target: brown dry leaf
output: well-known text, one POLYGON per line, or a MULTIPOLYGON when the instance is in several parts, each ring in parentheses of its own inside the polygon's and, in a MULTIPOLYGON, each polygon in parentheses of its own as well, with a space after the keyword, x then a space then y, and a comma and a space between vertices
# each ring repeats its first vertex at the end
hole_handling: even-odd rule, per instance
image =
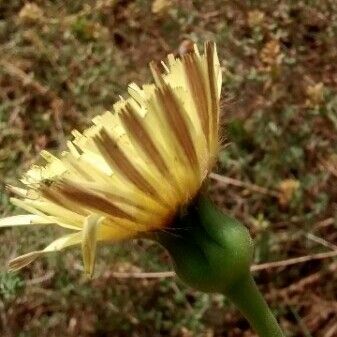
POLYGON ((254 27, 258 26, 263 22, 265 17, 265 13, 259 10, 253 10, 248 12, 247 22, 250 27, 254 27))
POLYGON ((279 191, 279 196, 278 200, 280 205, 284 207, 288 206, 293 197, 294 193, 299 189, 300 183, 298 180, 294 179, 286 179, 282 181, 281 181, 278 187, 279 191))
POLYGON ((172 4, 172 1, 170 0, 154 0, 152 3, 152 12, 155 14, 160 14, 164 12, 168 9, 169 9, 172 4))
POLYGON ((322 160, 322 163, 325 169, 329 171, 333 176, 337 177, 337 154, 333 153, 335 154, 330 155, 326 160, 322 160))
POLYGON ((33 3, 26 3, 21 9, 18 15, 21 22, 26 23, 34 23, 39 22, 43 19, 44 15, 43 11, 37 4, 33 3))
POLYGON ((193 337, 193 333, 188 329, 186 327, 182 327, 179 334, 180 337, 193 337))
POLYGON ((322 103, 324 99, 324 84, 321 82, 315 84, 307 86, 306 91, 307 98, 306 103, 307 106, 312 107, 318 105, 322 103))
POLYGON ((284 55, 281 52, 281 48, 278 40, 271 40, 265 44, 260 53, 260 58, 263 63, 270 66, 278 64, 280 64, 284 55))

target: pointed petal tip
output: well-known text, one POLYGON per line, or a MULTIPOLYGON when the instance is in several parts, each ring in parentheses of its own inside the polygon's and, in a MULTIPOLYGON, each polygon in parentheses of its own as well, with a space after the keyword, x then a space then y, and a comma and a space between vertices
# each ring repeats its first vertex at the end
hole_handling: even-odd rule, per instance
POLYGON ((31 263, 43 253, 40 251, 34 251, 17 257, 9 261, 8 266, 10 272, 14 272, 19 270, 23 268, 31 263))
POLYGON ((98 227, 105 218, 97 214, 92 214, 86 218, 83 228, 82 245, 82 252, 84 268, 84 273, 88 278, 92 278, 94 272, 95 260, 96 256, 97 236, 97 231, 98 227))

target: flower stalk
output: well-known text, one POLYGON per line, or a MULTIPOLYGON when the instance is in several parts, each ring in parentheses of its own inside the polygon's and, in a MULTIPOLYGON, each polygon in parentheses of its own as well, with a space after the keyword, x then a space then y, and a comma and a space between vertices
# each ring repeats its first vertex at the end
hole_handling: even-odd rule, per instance
POLYGON ((206 197, 201 195, 197 200, 185 213, 178 217, 170 231, 156 234, 156 238, 168 251, 172 259, 176 273, 184 283, 200 291, 222 293, 232 301, 251 324, 260 337, 280 337, 284 336, 274 316, 259 291, 250 272, 250 267, 253 260, 253 243, 248 231, 239 221, 224 214, 206 197))
POLYGON ((256 285, 252 276, 249 274, 243 278, 231 289, 224 294, 235 304, 250 323, 251 325, 260 337, 285 337, 275 318, 256 285))

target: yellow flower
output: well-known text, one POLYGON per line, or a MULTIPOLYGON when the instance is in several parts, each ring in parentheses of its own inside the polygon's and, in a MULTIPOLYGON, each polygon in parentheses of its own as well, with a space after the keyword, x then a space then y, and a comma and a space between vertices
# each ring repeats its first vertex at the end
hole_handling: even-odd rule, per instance
POLYGON ((113 242, 138 236, 145 232, 159 230, 169 226, 179 209, 190 202, 196 195, 214 163, 219 146, 219 105, 221 85, 221 72, 215 44, 206 42, 203 55, 195 46, 193 51, 178 59, 171 55, 162 63, 163 73, 155 63, 149 64, 155 81, 140 88, 134 82, 128 86, 129 97, 120 99, 113 107, 113 112, 108 111, 94 118, 93 125, 82 133, 73 130, 74 139, 68 142, 68 150, 57 157, 45 151, 40 154, 47 162, 45 166, 33 166, 21 179, 26 189, 10 186, 9 189, 19 197, 11 198, 12 203, 30 213, 1 219, 0 227, 23 225, 54 224, 75 231, 54 241, 44 249, 26 254, 10 261, 10 270, 16 270, 25 266, 41 255, 75 245, 82 245, 85 272, 92 275, 97 241, 113 242))

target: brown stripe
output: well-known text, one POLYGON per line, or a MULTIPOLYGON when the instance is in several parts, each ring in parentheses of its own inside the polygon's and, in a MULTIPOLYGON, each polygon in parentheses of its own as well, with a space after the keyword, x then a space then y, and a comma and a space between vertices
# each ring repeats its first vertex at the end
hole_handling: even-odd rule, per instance
POLYGON ((205 46, 205 50, 207 62, 207 66, 208 70, 207 72, 209 75, 210 94, 211 96, 211 109, 210 114, 211 112, 213 116, 212 121, 212 132, 216 132, 217 130, 217 126, 218 120, 217 122, 219 111, 219 106, 217 97, 216 80, 214 70, 214 52, 215 44, 211 42, 206 42, 205 46))
POLYGON ((167 85, 168 84, 163 84, 162 88, 157 91, 157 95, 161 103, 165 117, 171 129, 174 133, 185 154, 193 169, 194 170, 199 170, 198 158, 196 152, 189 129, 182 115, 185 113, 180 109, 180 104, 174 94, 172 88, 167 85))
POLYGON ((129 133, 133 135, 136 141, 141 147, 148 157, 161 173, 165 175, 170 171, 159 151, 147 131, 139 120, 135 112, 130 104, 126 104, 125 109, 120 115, 122 121, 124 126, 129 133))
POLYGON ((158 199, 167 206, 167 204, 158 194, 154 188, 141 174, 134 166, 120 148, 114 139, 113 140, 103 128, 100 132, 100 137, 97 136, 93 138, 103 156, 112 167, 117 167, 122 175, 123 175, 129 180, 138 188, 145 193, 150 195, 156 199, 158 199))
POLYGON ((55 188, 59 193, 71 201, 81 205, 89 209, 93 209, 97 211, 100 211, 111 216, 130 220, 135 221, 134 217, 121 209, 112 202, 103 196, 99 194, 86 189, 82 189, 82 188, 67 181, 56 183, 55 188))
POLYGON ((157 64, 153 61, 151 61, 150 64, 150 69, 156 85, 157 87, 162 88, 164 85, 165 87, 165 82, 163 78, 162 77, 160 70, 157 64))
POLYGON ((205 82, 202 74, 198 66, 196 58, 196 53, 184 55, 182 61, 185 68, 185 72, 187 76, 188 84, 191 91, 193 100, 194 100, 198 115, 201 122, 202 129, 206 139, 208 145, 209 143, 209 115, 207 97, 205 90, 205 82))
MULTIPOLYGON (((150 211, 143 206, 145 205, 140 205, 127 198, 121 196, 110 192, 101 192, 110 200, 116 202, 122 203, 128 206, 136 208, 141 211, 148 212, 150 211)), ((99 192, 101 191, 97 190, 98 193, 101 193, 99 192)))
POLYGON ((42 196, 53 203, 71 211, 78 214, 84 216, 86 216, 90 213, 77 206, 79 205, 73 207, 67 203, 64 202, 64 197, 57 192, 52 186, 50 187, 44 186, 39 189, 41 192, 42 196))
MULTIPOLYGON (((134 201, 116 194, 109 192, 102 192, 108 199, 114 202, 117 202, 122 203, 127 206, 132 207, 140 211, 153 215, 157 216, 161 216, 163 214, 162 213, 159 209, 158 211, 154 210, 148 210, 150 209, 146 208, 146 204, 142 204, 135 202, 134 201)), ((101 191, 97 191, 98 193, 101 191)))

